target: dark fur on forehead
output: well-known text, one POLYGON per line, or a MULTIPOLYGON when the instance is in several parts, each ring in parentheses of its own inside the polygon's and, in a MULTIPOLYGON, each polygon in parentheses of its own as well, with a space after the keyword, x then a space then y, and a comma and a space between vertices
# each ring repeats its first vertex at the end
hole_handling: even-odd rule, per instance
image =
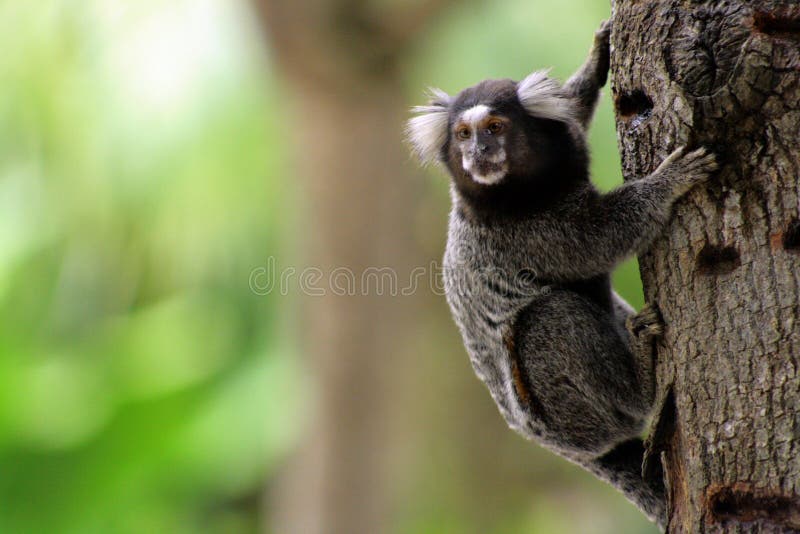
POLYGON ((523 109, 518 99, 516 89, 517 86, 515 82, 509 79, 492 79, 485 80, 472 87, 465 89, 458 94, 453 101, 452 108, 456 115, 460 112, 475 106, 482 104, 499 111, 514 109, 514 111, 522 111, 523 109))

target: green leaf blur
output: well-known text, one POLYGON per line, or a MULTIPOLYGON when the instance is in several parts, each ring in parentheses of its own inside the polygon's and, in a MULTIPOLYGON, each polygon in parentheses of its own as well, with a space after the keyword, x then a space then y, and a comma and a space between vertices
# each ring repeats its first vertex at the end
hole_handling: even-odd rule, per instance
POLYGON ((281 226, 287 218, 285 183, 272 178, 283 173, 285 144, 256 28, 245 25, 241 6, 221 2, 140 2, 15 1, 0 4, 0 41, 7 52, 0 57, 0 430, 0 532, 255 532, 255 512, 263 481, 295 439, 297 414, 278 407, 298 405, 294 347, 275 331, 280 327, 276 298, 255 296, 248 287, 249 272, 280 247, 281 226))
MULTIPOLYGON (((0 533, 232 533, 260 531, 260 494, 298 440, 305 420, 303 383, 290 322, 292 303, 280 294, 257 295, 248 284, 253 270, 291 247, 296 234, 294 180, 287 178, 287 119, 264 42, 244 1, 195 0, 121 2, 110 0, 10 0, 0 3, 0 213, 0 533)), ((606 3, 505 1, 491 4, 470 3, 443 19, 417 51, 409 70, 409 100, 418 100, 418 89, 430 84, 452 91, 488 76, 520 77, 536 66, 555 65, 554 74, 564 77, 582 61, 596 23, 608 16, 606 3)), ((606 97, 592 132, 595 174, 604 189, 620 181, 611 107, 606 97)), ((505 532, 558 532, 562 510, 538 507, 501 520, 505 532)), ((401 522, 406 532, 460 532, 459 519, 426 508, 401 522)), ((634 263, 617 275, 617 288, 638 307, 642 302, 634 263)), ((632 508, 625 524, 641 525, 632 508)))

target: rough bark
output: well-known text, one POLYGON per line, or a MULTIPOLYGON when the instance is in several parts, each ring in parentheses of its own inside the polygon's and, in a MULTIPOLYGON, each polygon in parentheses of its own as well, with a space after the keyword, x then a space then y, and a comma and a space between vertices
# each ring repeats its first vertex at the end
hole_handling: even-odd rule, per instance
POLYGON ((624 177, 629 180, 648 174, 672 150, 682 144, 710 146, 724 162, 720 174, 682 200, 664 237, 639 259, 646 298, 659 306, 667 328, 659 347, 658 383, 662 398, 649 461, 663 460, 670 502, 669 532, 800 532, 800 267, 799 178, 800 174, 800 7, 796 3, 727 1, 713 2, 617 0, 613 2, 612 83, 624 177))

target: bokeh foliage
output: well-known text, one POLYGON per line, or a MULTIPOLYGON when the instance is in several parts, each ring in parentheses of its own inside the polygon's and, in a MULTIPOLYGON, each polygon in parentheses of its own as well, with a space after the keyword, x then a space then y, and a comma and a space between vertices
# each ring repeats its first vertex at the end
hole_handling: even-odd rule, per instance
POLYGON ((7 52, 0 57, 0 418, 0 532, 181 532, 254 530, 254 513, 240 513, 241 508, 255 509, 263 480, 297 435, 296 373, 292 343, 278 333, 285 308, 272 296, 255 296, 248 287, 249 272, 279 250, 282 225, 291 217, 283 175, 285 140, 280 130, 280 106, 270 84, 256 28, 248 26, 241 7, 220 2, 10 1, 0 5, 0 41, 7 52))
MULTIPOLYGON (((0 217, 0 533, 256 532, 260 493, 300 435, 305 417, 296 345, 286 318, 293 313, 292 301, 280 295, 255 295, 247 284, 252 270, 294 243, 296 193, 287 160, 287 129, 291 127, 260 36, 244 1, 192 0, 121 2, 113 0, 7 0, 0 4, 0 217)), ((453 92, 486 76, 520 78, 536 65, 555 65, 554 74, 564 77, 583 60, 594 26, 607 15, 606 3, 509 1, 467 4, 443 19, 409 59, 409 95, 431 83, 453 92)), ((606 98, 592 133, 594 168, 604 189, 620 180, 610 107, 606 98)), ((566 527, 557 519, 568 511, 542 505, 499 520, 509 531, 556 532, 566 527)), ((459 519, 433 505, 402 522, 408 532, 460 532, 459 519)), ((617 278, 618 286, 637 305, 641 303, 635 267, 630 263, 617 278)), ((432 180, 432 193, 447 202, 442 177, 432 180)), ((584 532, 605 530, 589 524, 584 532)))

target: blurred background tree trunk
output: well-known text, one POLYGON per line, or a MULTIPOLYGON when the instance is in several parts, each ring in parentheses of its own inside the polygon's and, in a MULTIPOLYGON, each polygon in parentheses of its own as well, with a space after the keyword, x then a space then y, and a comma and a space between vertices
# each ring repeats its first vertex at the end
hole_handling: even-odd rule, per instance
POLYGON ((679 2, 675 0, 641 2, 613 1, 612 80, 624 177, 630 179, 648 174, 675 148, 684 144, 709 146, 719 154, 723 163, 721 174, 680 202, 669 230, 640 261, 646 299, 660 306, 667 330, 659 349, 658 382, 664 399, 652 452, 656 462, 662 452, 671 502, 670 532, 779 532, 800 530, 800 375, 800 226, 798 222, 800 155, 800 9, 785 2, 679 2))
POLYGON ((338 268, 353 274, 356 285, 343 296, 332 293, 326 277, 313 284, 325 290, 325 296, 301 296, 301 344, 311 376, 307 377, 312 417, 309 434, 273 495, 276 533, 375 533, 388 530, 390 494, 402 463, 401 448, 409 444, 402 427, 408 413, 419 413, 409 395, 420 387, 404 380, 421 373, 405 371, 422 362, 413 349, 424 346, 423 312, 431 303, 427 272, 412 295, 401 295, 414 268, 429 264, 418 237, 421 180, 401 138, 407 108, 400 62, 413 36, 446 2, 427 0, 411 9, 357 0, 259 0, 258 5, 275 58, 287 81, 291 120, 286 126, 286 133, 294 136, 303 218, 303 263, 327 274, 338 268), (394 289, 383 271, 378 276, 385 287, 376 287, 375 278, 365 279, 365 271, 390 267, 396 276, 394 289))

